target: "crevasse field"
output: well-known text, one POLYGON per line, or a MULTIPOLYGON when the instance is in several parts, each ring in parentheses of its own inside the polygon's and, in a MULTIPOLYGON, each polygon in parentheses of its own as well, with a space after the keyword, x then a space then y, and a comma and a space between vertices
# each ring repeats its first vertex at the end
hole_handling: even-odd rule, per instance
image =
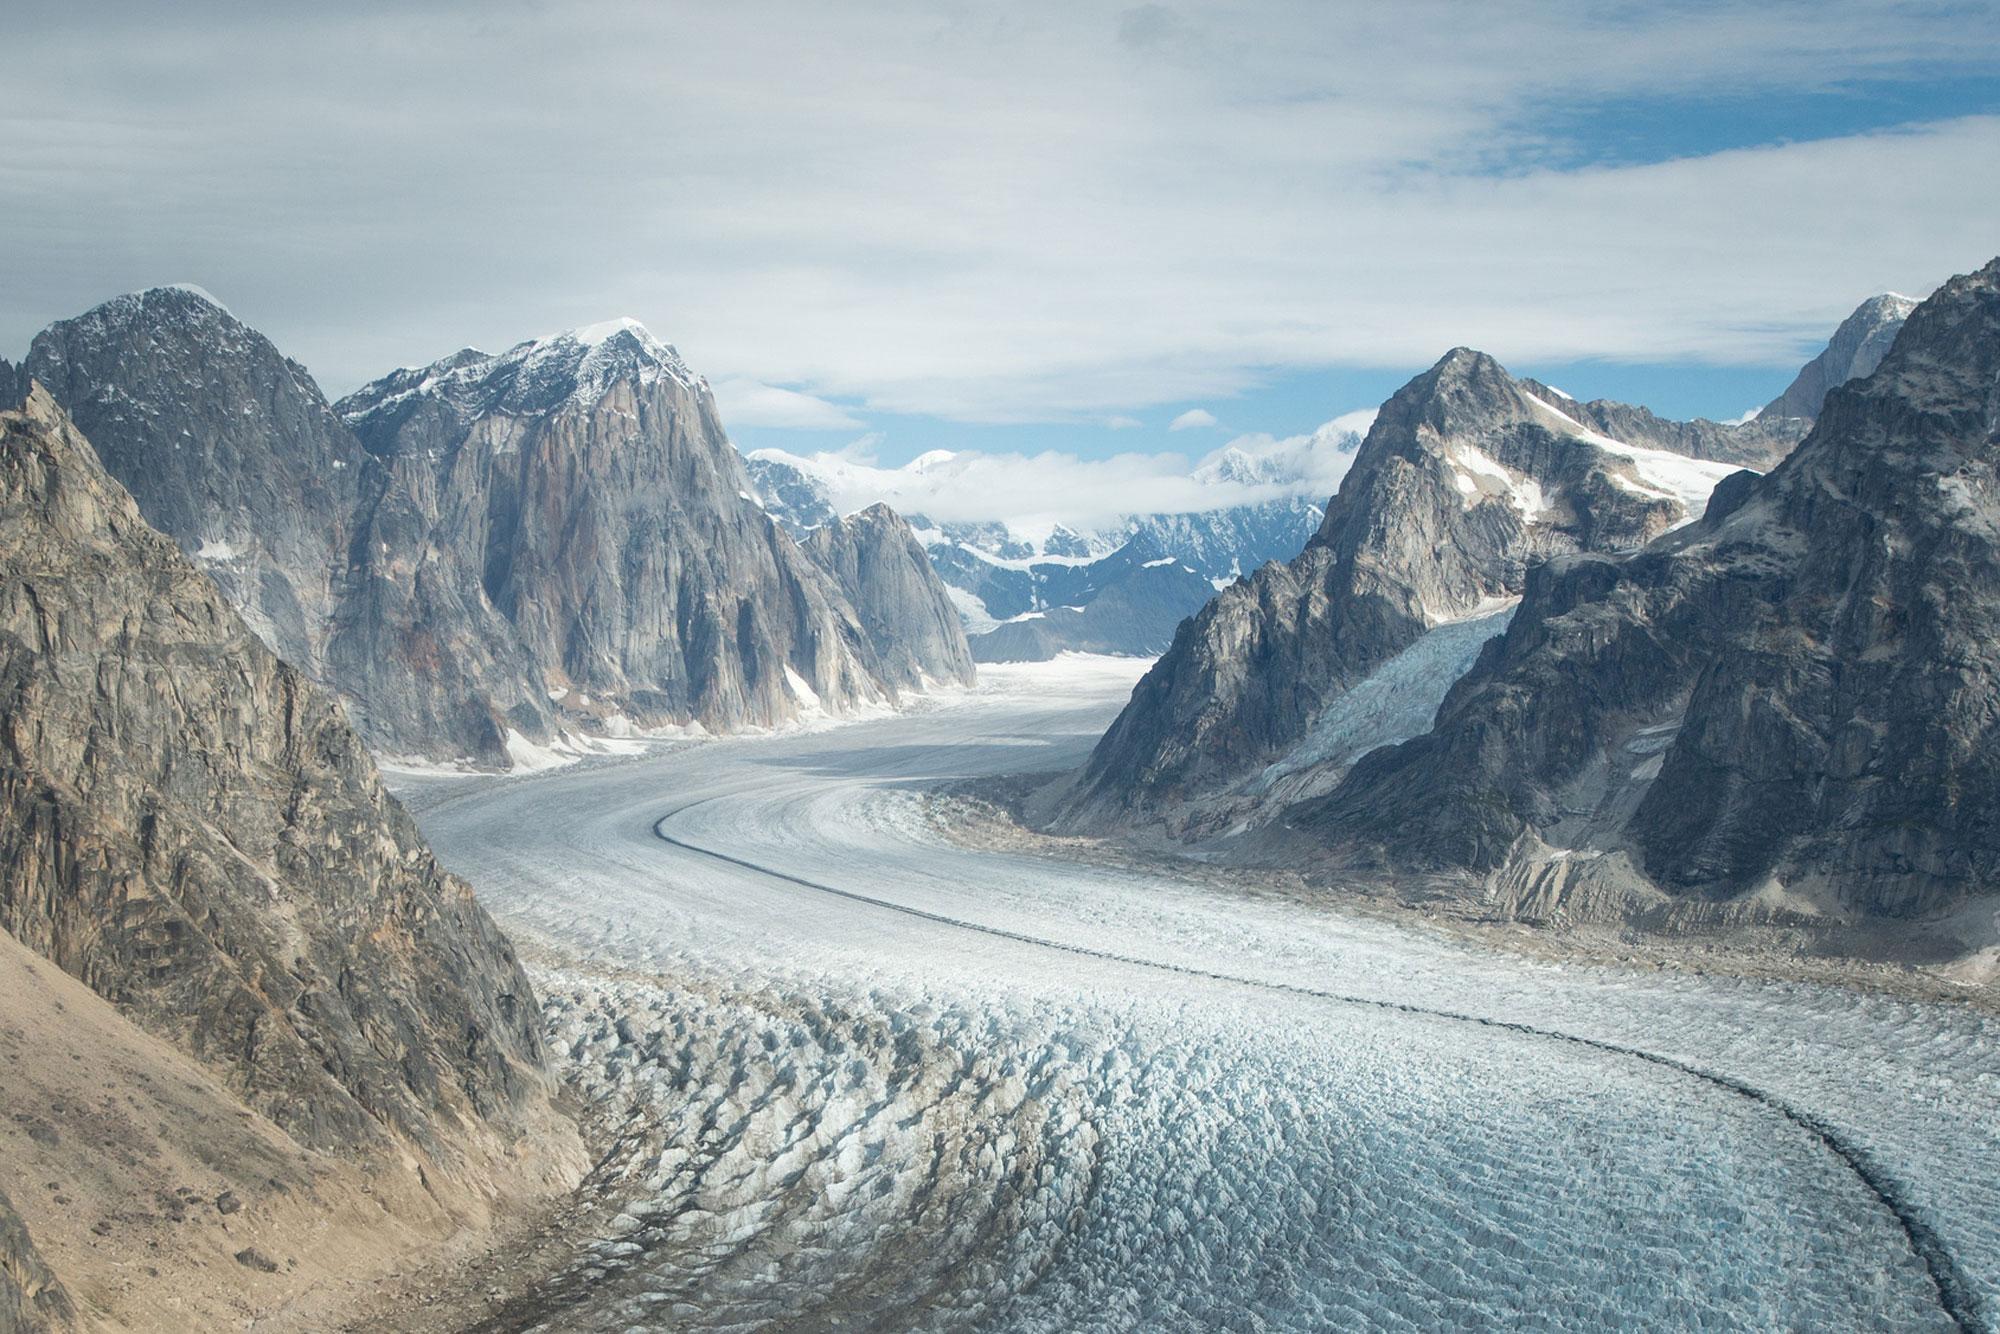
POLYGON ((1074 660, 982 671, 982 685, 901 716, 814 732, 672 749, 519 779, 424 781, 410 794, 428 835, 514 933, 573 963, 538 973, 553 1035, 598 1114, 622 1136, 600 1173, 633 1202, 516 1324, 565 1329, 911 1329, 1990 1328, 2000 1307, 2000 1031, 1981 1015, 1828 989, 1534 963, 1294 900, 942 843, 924 820, 919 793, 937 780, 1074 765, 1125 697, 1140 663, 1074 660))

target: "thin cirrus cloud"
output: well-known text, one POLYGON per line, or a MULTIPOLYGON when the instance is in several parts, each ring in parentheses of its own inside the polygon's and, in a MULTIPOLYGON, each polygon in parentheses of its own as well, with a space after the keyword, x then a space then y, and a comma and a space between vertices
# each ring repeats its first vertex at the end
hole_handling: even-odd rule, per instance
POLYGON ((716 382, 750 385, 731 412, 827 421, 884 411, 983 422, 1101 421, 1179 402, 1220 402, 1290 371, 1342 366, 1421 368, 1458 343, 1525 365, 1599 358, 1778 367, 1795 364, 1858 299, 1885 288, 1917 290, 1990 259, 2000 198, 2000 121, 1985 104, 1921 101, 1897 123, 1822 129, 1809 110, 1852 85, 1964 87, 2000 68, 2000 17, 1987 2, 1919 7, 1866 0, 1605 7, 1579 0, 1498 6, 1337 4, 1314 0, 984 7, 767 0, 730 6, 614 0, 287 7, 82 1, 14 16, 0 106, 11 147, 0 167, 0 353, 16 355, 39 326, 117 292, 185 275, 220 293, 338 393, 392 367, 632 310, 716 382), (1578 150, 1578 135, 1616 139, 1618 105, 1752 96, 1799 99, 1800 121, 1770 143, 1671 142, 1643 161, 1578 150))
POLYGON ((732 425, 805 430, 857 430, 864 424, 840 406, 810 394, 744 379, 731 379, 714 382, 712 389, 724 420, 732 425))

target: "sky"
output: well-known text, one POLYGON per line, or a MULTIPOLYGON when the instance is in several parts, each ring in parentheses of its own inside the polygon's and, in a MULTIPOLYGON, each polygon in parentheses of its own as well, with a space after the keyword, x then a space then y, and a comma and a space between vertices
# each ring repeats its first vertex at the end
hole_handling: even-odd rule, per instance
POLYGON ((630 314, 708 376, 737 443, 901 462, 931 449, 1197 459, 1236 436, 1289 437, 1379 401, 1454 345, 1476 346, 1577 396, 1636 400, 1672 416, 1732 417, 1775 395, 1853 306, 1884 289, 1919 295, 2000 250, 2000 15, 1994 3, 1740 0, 1693 3, 1090 3, 571 3, 567 0, 291 5, 70 1, 10 13, 0 118, 0 355, 18 357, 39 327, 121 292, 177 280, 207 287, 340 394, 391 368, 630 314))

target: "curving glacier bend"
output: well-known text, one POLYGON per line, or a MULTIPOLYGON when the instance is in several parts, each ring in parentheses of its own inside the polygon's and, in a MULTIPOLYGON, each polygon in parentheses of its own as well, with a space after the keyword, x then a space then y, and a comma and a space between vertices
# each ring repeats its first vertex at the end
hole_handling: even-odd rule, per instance
POLYGON ((2000 1024, 1976 1012, 1815 987, 1536 963, 1294 899, 940 842, 921 806, 936 781, 1073 765, 1123 701, 1137 664, 1072 662, 982 671, 982 685, 919 712, 831 730, 693 747, 527 778, 428 784, 410 794, 429 839, 515 933, 558 961, 537 974, 557 1042, 614 1145, 598 1176, 630 1202, 537 1302, 499 1322, 521 1328, 1297 1329, 1302 1328, 1994 1328, 2000 1295, 2000 1024))

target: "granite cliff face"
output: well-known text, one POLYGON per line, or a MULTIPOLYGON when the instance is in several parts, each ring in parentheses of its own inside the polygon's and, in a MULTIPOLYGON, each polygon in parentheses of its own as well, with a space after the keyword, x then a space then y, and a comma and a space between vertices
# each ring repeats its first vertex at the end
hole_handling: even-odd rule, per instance
POLYGON ((973 659, 957 612, 909 523, 880 503, 845 519, 834 519, 813 530, 803 543, 807 554, 829 574, 858 617, 869 649, 869 663, 873 676, 898 688, 920 689, 931 683, 971 684, 974 678, 973 659))
POLYGON ((1536 570, 1516 617, 1445 701, 1429 734, 1364 757, 1334 793, 1287 816, 1326 861, 1484 876, 1487 896, 1542 913, 1608 894, 1756 902, 1811 913, 1916 915, 1990 889, 2000 874, 2000 675, 1990 650, 2000 632, 2000 259, 1976 274, 1951 281, 1915 310, 1875 374, 1828 393, 1812 434, 1770 475, 1731 478, 1700 522, 1625 557, 1578 554, 1536 570))
POLYGON ((0 927, 105 997, 135 1022, 200 1059, 239 1096, 306 1147, 340 1152, 404 1144, 446 1169, 512 1155, 518 1137, 547 1118, 550 1087, 534 995, 510 948, 463 883, 441 871, 331 698, 270 652, 174 543, 149 527, 54 401, 37 387, 18 411, 0 413, 0 857, 10 869, 0 886, 0 927))
POLYGON ((307 372, 209 298, 192 288, 158 288, 112 300, 81 316, 52 325, 35 338, 21 373, 43 384, 98 449, 105 468, 130 491, 151 524, 173 538, 217 583, 261 638, 287 660, 324 679, 326 641, 348 578, 352 537, 381 483, 366 454, 334 414, 307 372))
POLYGON ((1919 303, 1910 298, 1891 293, 1869 298, 1842 322, 1824 350, 1803 368, 1789 387, 1759 412, 1752 424, 1770 423, 1775 430, 1786 421, 1810 422, 1818 417, 1827 394, 1836 386, 1871 375, 1889 351, 1901 327, 1919 303))
POLYGON ((721 732, 894 698, 907 663, 936 654, 939 645, 875 647, 834 582, 759 511, 704 383, 669 349, 628 320, 523 344, 497 357, 467 350, 427 367, 396 372, 331 407, 303 369, 201 292, 166 287, 117 299, 40 334, 25 366, 71 412, 149 519, 210 574, 266 643, 341 695, 368 741, 386 754, 508 767, 642 728, 693 725, 721 732), (883 678, 869 670, 876 659, 894 664, 883 678))
POLYGON ((1292 562, 1267 566, 1223 591, 1184 626, 1096 749, 1064 817, 1074 825, 1154 810, 1215 788, 1272 760, 1304 736, 1326 702, 1435 627, 1491 611, 1519 595, 1531 560, 1564 552, 1633 548, 1691 517, 1727 467, 1622 444, 1590 429, 1480 353, 1458 348, 1385 403, 1310 546, 1292 562))
POLYGON ((446 728, 469 750, 556 720, 611 731, 694 723, 719 731, 784 722, 814 704, 835 712, 895 695, 868 672, 869 642, 856 616, 829 579, 749 497, 749 482, 719 423, 707 386, 640 326, 623 321, 520 345, 494 358, 469 352, 373 383, 336 405, 362 442, 391 472, 392 484, 363 534, 371 568, 328 653, 375 733, 401 743, 406 719, 424 720, 409 742, 446 728), (487 701, 495 736, 457 710, 466 690, 487 701))

